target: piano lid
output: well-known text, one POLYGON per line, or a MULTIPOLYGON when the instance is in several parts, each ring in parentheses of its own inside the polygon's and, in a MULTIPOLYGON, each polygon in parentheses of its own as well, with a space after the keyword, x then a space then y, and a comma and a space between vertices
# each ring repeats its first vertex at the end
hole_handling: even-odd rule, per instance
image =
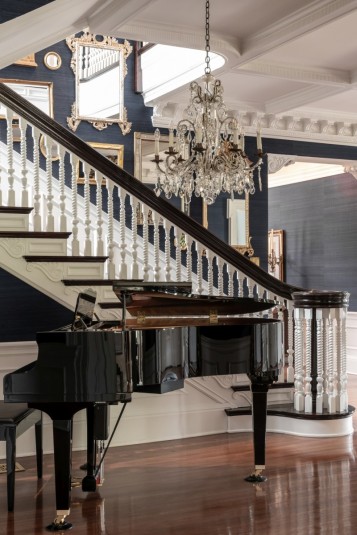
POLYGON ((191 283, 183 283, 149 282, 132 285, 119 282, 113 282, 113 290, 128 312, 133 316, 145 315, 147 317, 190 316, 210 316, 250 314, 260 312, 276 306, 276 302, 271 300, 242 297, 211 296, 191 294, 191 283))

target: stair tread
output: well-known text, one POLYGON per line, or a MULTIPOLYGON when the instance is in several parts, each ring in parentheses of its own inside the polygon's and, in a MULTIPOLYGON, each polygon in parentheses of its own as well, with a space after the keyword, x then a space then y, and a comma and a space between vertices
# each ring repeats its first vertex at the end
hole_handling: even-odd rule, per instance
POLYGON ((89 286, 87 285, 96 286, 112 286, 114 282, 116 282, 120 280, 121 279, 62 279, 62 283, 66 286, 89 286))
POLYGON ((30 214, 33 209, 33 207, 20 207, 4 206, 0 206, 0 213, 15 214, 30 214))
POLYGON ((72 262, 70 263, 77 262, 88 262, 92 263, 97 262, 105 262, 108 258, 108 256, 69 256, 61 255, 57 256, 53 255, 24 255, 23 257, 26 261, 31 262, 72 262))
POLYGON ((19 238, 46 238, 67 239, 71 234, 71 232, 56 232, 38 231, 40 232, 34 231, 28 231, 22 230, 20 231, 0 231, 0 237, 19 238))

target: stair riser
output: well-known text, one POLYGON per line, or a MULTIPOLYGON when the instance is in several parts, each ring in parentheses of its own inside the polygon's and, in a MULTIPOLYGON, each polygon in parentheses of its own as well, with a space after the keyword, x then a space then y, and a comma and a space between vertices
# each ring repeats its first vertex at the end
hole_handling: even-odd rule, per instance
POLYGON ((29 231, 28 214, 12 214, 0 213, 0 227, 2 231, 29 231))

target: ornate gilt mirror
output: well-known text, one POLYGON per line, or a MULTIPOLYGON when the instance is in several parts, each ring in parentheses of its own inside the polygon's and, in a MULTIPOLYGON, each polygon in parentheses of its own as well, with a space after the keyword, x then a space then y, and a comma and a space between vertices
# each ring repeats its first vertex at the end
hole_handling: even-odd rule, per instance
POLYGON ((68 126, 75 132, 81 121, 88 121, 99 130, 103 130, 109 125, 118 124, 123 134, 130 132, 131 124, 127 119, 127 112, 124 106, 124 79, 127 73, 126 59, 133 49, 127 40, 122 44, 112 37, 104 36, 99 41, 96 36, 85 31, 80 37, 72 36, 65 40, 72 53, 71 67, 75 75, 75 101, 72 106, 71 115, 67 119, 68 126))

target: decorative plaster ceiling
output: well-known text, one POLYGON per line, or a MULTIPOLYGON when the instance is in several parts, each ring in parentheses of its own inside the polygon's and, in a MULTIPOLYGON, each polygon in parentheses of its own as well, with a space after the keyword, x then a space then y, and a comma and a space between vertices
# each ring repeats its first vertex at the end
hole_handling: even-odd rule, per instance
MULTIPOLYGON (((357 24, 357 0, 269 0, 211 0, 211 50, 224 56, 226 63, 216 73, 224 84, 226 105, 240 114, 247 134, 255 132, 257 123, 261 122, 263 136, 349 145, 355 146, 357 133, 357 42, 355 35, 357 24)), ((204 49, 204 0, 89 0, 54 0, 51 4, 2 25, 2 55, 0 68, 27 54, 41 49, 87 26, 94 33, 198 49, 204 49)), ((146 103, 154 107, 154 124, 166 126, 180 114, 188 99, 187 87, 185 86, 154 98, 146 103)))

